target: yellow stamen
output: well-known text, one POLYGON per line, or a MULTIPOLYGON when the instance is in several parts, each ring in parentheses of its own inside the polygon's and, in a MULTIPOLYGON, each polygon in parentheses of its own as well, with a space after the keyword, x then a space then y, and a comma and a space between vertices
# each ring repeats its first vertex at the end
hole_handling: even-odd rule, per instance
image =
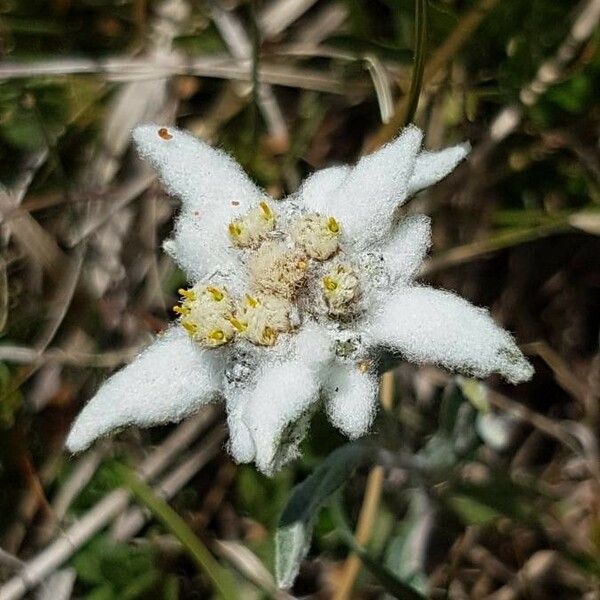
POLYGON ((263 214, 263 218, 266 220, 271 220, 273 216, 270 208, 267 203, 263 201, 259 203, 259 206, 263 214))
POLYGON ((330 277, 326 276, 327 277, 323 277, 322 281, 325 288, 327 290, 332 292, 335 291, 338 286, 337 282, 335 281, 330 277))
POLYGON ((213 286, 209 286, 206 288, 210 295, 212 296, 213 300, 218 302, 222 300, 224 296, 223 292, 217 288, 213 286))
POLYGON ((253 308, 257 308, 256 307, 258 304, 258 300, 247 294, 245 296, 245 300, 248 305, 253 308))
POLYGON ((241 234, 241 229, 239 225, 233 222, 229 223, 228 227, 229 233, 232 237, 239 237, 241 234))
POLYGON ((179 295, 190 301, 195 301, 196 297, 195 293, 191 290, 188 290, 181 288, 178 291, 179 295))
POLYGON ((236 318, 232 316, 229 316, 225 317, 238 332, 242 332, 246 330, 248 326, 244 323, 243 323, 236 318))
POLYGON ((335 234, 339 233, 340 229, 338 222, 336 221, 334 217, 329 217, 327 221, 327 228, 331 233, 335 234))
POLYGON ((307 265, 306 261, 304 260, 299 260, 297 264, 298 268, 302 270, 306 269, 307 265))
POLYGON ((225 335, 223 331, 218 329, 217 329, 210 331, 207 336, 210 340, 217 342, 221 342, 225 339, 225 335))
POLYGON ((195 324, 188 321, 181 321, 181 324, 184 328, 190 335, 194 335, 195 334, 197 330, 197 326, 195 324))
POLYGON ((174 305, 172 308, 173 311, 178 314, 181 315, 189 314, 190 310, 189 307, 184 306, 174 305))

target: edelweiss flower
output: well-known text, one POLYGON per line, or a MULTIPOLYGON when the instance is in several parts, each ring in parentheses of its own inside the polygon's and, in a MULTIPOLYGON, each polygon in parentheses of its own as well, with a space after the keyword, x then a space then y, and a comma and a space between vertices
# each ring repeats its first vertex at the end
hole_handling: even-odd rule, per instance
POLYGON ((192 288, 180 290, 182 301, 174 309, 180 318, 131 364, 110 378, 78 416, 66 444, 71 451, 81 451, 95 439, 127 425, 149 426, 182 419, 207 403, 223 397, 227 408, 231 453, 237 462, 254 462, 263 473, 271 474, 296 455, 312 414, 322 403, 332 423, 352 439, 368 431, 377 408, 378 364, 382 354, 391 352, 417 363, 432 363, 481 378, 498 371, 513 383, 528 379, 533 371, 508 333, 495 325, 487 311, 475 307, 454 294, 415 284, 413 279, 430 245, 430 224, 427 216, 400 217, 398 209, 410 196, 445 177, 469 151, 464 144, 438 152, 420 151, 422 133, 415 127, 407 127, 396 140, 352 166, 339 166, 321 170, 308 178, 297 193, 282 201, 274 201, 253 184, 230 157, 180 130, 148 125, 135 129, 133 136, 141 155, 155 168, 168 191, 183 202, 173 238, 164 246, 188 275, 192 288))

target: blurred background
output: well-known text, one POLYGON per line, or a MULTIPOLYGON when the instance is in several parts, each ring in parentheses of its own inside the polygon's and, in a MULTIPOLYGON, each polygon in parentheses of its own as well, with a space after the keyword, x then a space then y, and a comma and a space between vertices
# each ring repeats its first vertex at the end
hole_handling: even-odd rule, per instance
POLYGON ((359 467, 342 493, 346 513, 368 555, 422 597, 491 599, 600 598, 600 495, 599 426, 600 216, 598 0, 429 0, 425 38, 415 34, 415 3, 411 0, 214 0, 0 0, 0 537, 0 597, 50 600, 201 599, 215 596, 211 580, 179 539, 172 518, 160 523, 120 491, 119 464, 127 464, 149 483, 145 504, 162 497, 236 582, 238 598, 384 598, 383 581, 353 558, 329 511, 320 511, 310 552, 292 591, 276 591, 273 578, 274 532, 292 488, 345 441, 317 414, 300 460, 269 480, 250 466, 235 466, 224 449, 227 434, 218 408, 211 408, 182 425, 125 432, 77 457, 66 456, 62 444, 75 415, 107 376, 133 356, 169 323, 183 275, 160 249, 178 208, 130 149, 129 131, 140 122, 175 124, 230 152, 269 193, 279 198, 295 190, 306 174, 333 163, 350 162, 395 136, 411 112, 413 74, 424 66, 415 121, 425 132, 425 145, 433 150, 468 139, 474 148, 469 159, 443 182, 413 199, 406 210, 432 215, 435 241, 421 278, 491 308, 494 318, 512 331, 537 370, 533 381, 513 388, 493 378, 481 383, 458 378, 432 367, 397 366, 392 375, 393 401, 374 426, 374 439, 389 449, 386 468, 359 467))

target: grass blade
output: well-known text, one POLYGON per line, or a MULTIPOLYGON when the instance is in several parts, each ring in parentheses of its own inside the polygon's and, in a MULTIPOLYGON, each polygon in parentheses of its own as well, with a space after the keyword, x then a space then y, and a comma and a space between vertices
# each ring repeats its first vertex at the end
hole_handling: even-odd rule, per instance
POLYGON ((123 484, 131 492, 138 502, 148 509, 157 520, 162 523, 165 528, 176 537, 201 571, 207 575, 213 584, 216 592, 225 600, 235 600, 237 596, 235 584, 229 573, 220 565, 200 540, 192 531, 185 522, 168 504, 158 497, 150 487, 139 479, 132 470, 122 464, 116 464, 115 469, 123 484))

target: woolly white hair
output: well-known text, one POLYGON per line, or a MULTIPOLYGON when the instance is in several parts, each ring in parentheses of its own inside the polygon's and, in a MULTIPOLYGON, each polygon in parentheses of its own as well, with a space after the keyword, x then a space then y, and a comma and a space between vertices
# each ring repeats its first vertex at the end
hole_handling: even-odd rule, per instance
POLYGON ((132 133, 141 156, 153 166, 169 192, 183 202, 173 236, 165 245, 193 284, 218 284, 235 296, 244 293, 252 276, 247 267, 253 249, 236 247, 227 228, 268 201, 277 221, 276 239, 288 239, 289 225, 301 215, 323 215, 318 222, 332 225, 327 235, 339 235, 339 250, 327 269, 324 261, 315 260, 307 267, 307 277, 291 306, 289 329, 269 338, 269 346, 252 344, 242 336, 211 349, 193 342, 181 326, 172 326, 133 362, 110 378, 81 412, 68 436, 67 447, 74 452, 82 451, 97 438, 127 426, 149 426, 181 419, 217 398, 225 399, 230 436, 229 449, 237 462, 254 462, 261 471, 270 475, 298 454, 298 447, 307 430, 311 416, 322 403, 331 422, 351 439, 361 436, 370 429, 377 409, 377 368, 381 353, 390 351, 416 363, 430 363, 481 378, 497 371, 514 384, 529 379, 534 372, 509 334, 495 324, 487 311, 476 307, 452 293, 414 284, 414 277, 431 244, 430 218, 418 214, 399 221, 398 208, 412 195, 446 177, 470 151, 467 143, 437 152, 421 151, 422 133, 412 125, 403 130, 397 139, 352 166, 329 167, 310 176, 293 196, 281 202, 271 201, 228 155, 177 129, 145 124, 132 133), (347 296, 338 298, 337 314, 330 314, 320 287, 336 264, 344 264, 353 281, 360 280, 360 294, 346 290, 347 296))

